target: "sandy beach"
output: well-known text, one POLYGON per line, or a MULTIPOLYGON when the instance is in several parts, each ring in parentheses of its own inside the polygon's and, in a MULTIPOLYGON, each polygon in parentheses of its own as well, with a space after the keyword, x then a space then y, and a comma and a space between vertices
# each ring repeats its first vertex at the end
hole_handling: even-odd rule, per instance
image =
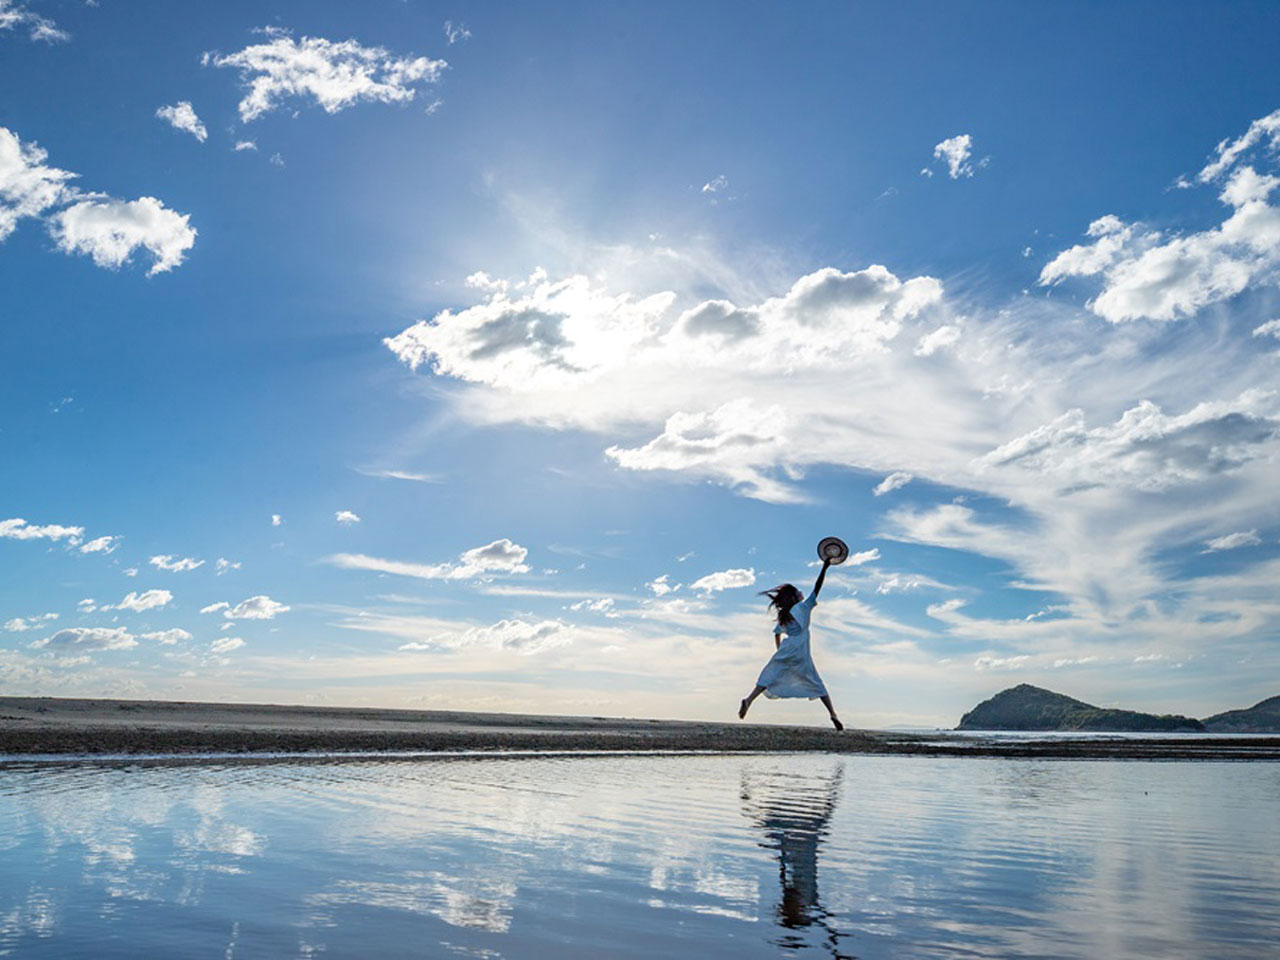
POLYGON ((0 754, 11 756, 54 755, 163 755, 387 752, 502 751, 630 751, 807 752, 1120 759, 1280 759, 1280 737, 1225 738, 1192 735, 1154 739, 1064 738, 1031 734, 1018 739, 856 730, 836 731, 819 727, 633 719, 302 706, 86 699, 0 697, 0 754))

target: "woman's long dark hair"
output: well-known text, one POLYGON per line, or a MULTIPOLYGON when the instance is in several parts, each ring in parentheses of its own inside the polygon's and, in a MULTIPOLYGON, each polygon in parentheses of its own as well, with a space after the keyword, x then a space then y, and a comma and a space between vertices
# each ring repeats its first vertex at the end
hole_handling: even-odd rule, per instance
POLYGON ((790 610, 803 599, 802 594, 793 584, 785 583, 774 588, 759 593, 770 598, 770 608, 777 608, 777 621, 780 626, 792 619, 790 610))

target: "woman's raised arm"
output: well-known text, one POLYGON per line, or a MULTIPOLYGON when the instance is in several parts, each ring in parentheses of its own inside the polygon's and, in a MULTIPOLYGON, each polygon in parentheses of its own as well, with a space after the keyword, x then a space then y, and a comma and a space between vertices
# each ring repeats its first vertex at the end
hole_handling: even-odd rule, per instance
POLYGON ((826 573, 831 563, 830 559, 824 559, 822 570, 818 576, 809 598, 815 601, 824 583, 826 573))

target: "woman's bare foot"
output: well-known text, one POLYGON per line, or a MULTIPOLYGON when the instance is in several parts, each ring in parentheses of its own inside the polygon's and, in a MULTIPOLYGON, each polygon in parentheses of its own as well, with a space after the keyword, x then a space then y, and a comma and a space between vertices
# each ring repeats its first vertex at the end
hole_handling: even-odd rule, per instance
POLYGON ((740 707, 738 713, 739 719, 745 719, 749 706, 749 702, 744 698, 740 703, 740 707))
POLYGON ((837 731, 843 731, 844 727, 842 723, 836 715, 832 714, 830 717, 832 723, 834 727, 837 731))

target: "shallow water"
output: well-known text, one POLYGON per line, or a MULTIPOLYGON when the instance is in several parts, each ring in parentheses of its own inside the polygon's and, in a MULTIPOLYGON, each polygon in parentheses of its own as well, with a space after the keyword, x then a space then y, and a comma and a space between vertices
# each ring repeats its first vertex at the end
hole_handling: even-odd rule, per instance
POLYGON ((24 958, 531 957, 945 957, 1216 958, 1277 956, 1280 930, 1280 764, 1091 762, 805 756, 590 757, 171 766, 35 765, 0 769, 0 954, 24 958))

